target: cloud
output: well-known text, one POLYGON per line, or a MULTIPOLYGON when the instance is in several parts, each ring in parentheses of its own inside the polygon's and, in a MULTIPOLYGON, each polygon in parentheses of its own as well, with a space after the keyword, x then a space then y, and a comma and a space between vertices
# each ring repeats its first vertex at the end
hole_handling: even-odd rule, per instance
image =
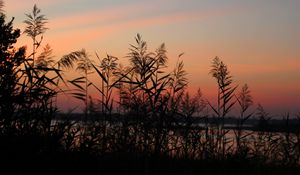
POLYGON ((45 0, 41 1, 31 0, 8 0, 10 1, 5 1, 5 5, 4 9, 10 14, 23 13, 29 13, 32 9, 35 3, 40 9, 42 6, 42 9, 53 6, 54 5, 62 5, 67 3, 71 3, 77 0, 45 0))
MULTIPOLYGON (((288 72, 299 71, 300 64, 300 60, 292 60, 284 59, 283 61, 265 64, 233 64, 229 66, 232 67, 233 70, 239 74, 253 74, 251 75, 264 73, 268 74, 281 73, 288 72)), ((267 59, 269 60, 273 59, 271 58, 267 59)))
MULTIPOLYGON (((66 30, 64 29, 73 30, 78 30, 78 27, 83 28, 89 28, 106 23, 112 23, 116 21, 124 19, 124 18, 133 16, 129 14, 138 14, 145 10, 141 6, 135 5, 137 6, 117 7, 107 9, 90 11, 85 11, 81 13, 71 14, 66 16, 53 18, 50 22, 50 27, 54 28, 56 30, 66 30)), ((149 7, 148 10, 150 10, 149 7)))
MULTIPOLYGON (((108 9, 104 11, 94 11, 87 13, 83 14, 79 14, 72 16, 67 16, 62 18, 54 19, 51 22, 50 27, 56 37, 53 38, 60 38, 60 45, 66 46, 67 42, 72 44, 81 43, 103 39, 104 37, 108 37, 117 33, 127 31, 135 28, 137 32, 138 31, 144 28, 151 27, 157 27, 194 21, 204 20, 211 17, 225 14, 230 12, 230 9, 216 10, 209 10, 200 12, 196 11, 182 12, 175 12, 167 14, 154 15, 146 16, 148 15, 133 16, 129 14, 141 14, 141 12, 146 10, 137 6, 132 6, 134 7, 122 8, 108 9)), ((146 11, 153 10, 150 6, 146 11)))

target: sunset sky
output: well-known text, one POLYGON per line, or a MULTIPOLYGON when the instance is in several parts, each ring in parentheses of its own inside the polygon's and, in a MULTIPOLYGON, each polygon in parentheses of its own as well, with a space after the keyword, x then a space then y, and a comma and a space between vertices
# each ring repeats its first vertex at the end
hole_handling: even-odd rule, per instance
MULTIPOLYGON (((49 30, 45 33, 43 44, 49 43, 53 49, 56 59, 72 51, 84 48, 94 57, 95 52, 102 56, 107 53, 118 57, 122 62, 126 63, 129 44, 134 44, 136 34, 140 33, 148 43, 150 52, 156 49, 161 43, 165 43, 167 48, 170 67, 174 66, 179 53, 185 52, 183 58, 190 82, 189 87, 192 93, 199 87, 207 99, 214 101, 217 87, 215 81, 209 74, 211 60, 218 55, 228 66, 237 85, 247 83, 251 89, 255 104, 261 103, 269 113, 281 115, 287 112, 300 112, 300 106, 300 0, 294 0, 171 0, 153 0, 149 1, 143 0, 4 0, 5 5, 4 9, 8 18, 15 17, 14 27, 24 30, 25 13, 30 13, 34 4, 39 7, 49 20, 47 26, 49 30)), ((31 39, 22 35, 18 45, 27 45, 30 49, 31 39)))

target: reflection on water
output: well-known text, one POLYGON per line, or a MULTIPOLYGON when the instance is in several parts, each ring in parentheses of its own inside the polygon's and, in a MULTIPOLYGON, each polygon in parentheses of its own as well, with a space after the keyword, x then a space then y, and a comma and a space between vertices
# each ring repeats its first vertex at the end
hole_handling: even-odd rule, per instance
MULTIPOLYGON (((223 128, 205 124, 200 124, 187 127, 173 127, 160 129, 154 127, 146 128, 140 124, 125 124, 121 122, 115 122, 112 124, 107 121, 92 122, 74 121, 68 121, 69 124, 65 124, 66 133, 74 133, 74 139, 72 147, 78 147, 85 142, 94 143, 93 147, 98 147, 102 149, 104 145, 106 150, 113 150, 121 144, 140 150, 158 150, 163 153, 175 157, 189 156, 195 159, 201 159, 209 157, 223 157, 228 155, 241 154, 248 157, 262 155, 271 160, 279 160, 292 159, 297 162, 300 163, 296 147, 300 140, 300 134, 295 133, 277 132, 255 131, 248 129, 237 129, 234 124, 226 124, 223 128)), ((53 120, 52 123, 53 126, 66 123, 64 120, 53 120)), ((253 126, 249 125, 244 128, 250 128, 253 126)))

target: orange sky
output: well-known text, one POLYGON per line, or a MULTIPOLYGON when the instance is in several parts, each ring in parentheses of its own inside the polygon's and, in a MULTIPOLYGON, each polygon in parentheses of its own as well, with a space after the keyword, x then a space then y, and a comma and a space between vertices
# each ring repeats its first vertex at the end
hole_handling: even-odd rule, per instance
MULTIPOLYGON (((149 49, 153 50, 162 43, 166 43, 171 66, 175 65, 178 53, 185 52, 183 57, 190 82, 190 89, 196 89, 200 87, 207 98, 213 101, 215 94, 216 84, 209 74, 211 58, 218 56, 227 64, 237 84, 247 83, 252 91, 256 105, 260 103, 271 113, 281 114, 287 112, 300 112, 300 53, 299 49, 300 39, 299 30, 300 32, 299 14, 300 1, 296 0, 252 0, 230 0, 226 1, 212 0, 154 0, 150 1, 140 0, 119 0, 113 1, 105 0, 101 1, 93 0, 44 0, 40 1, 34 0, 6 0, 4 9, 8 18, 15 16, 15 26, 23 30, 25 25, 21 23, 25 18, 25 13, 29 13, 35 2, 49 20, 47 25, 50 29, 45 34, 44 44, 49 43, 54 50, 54 54, 58 60, 64 54, 83 48, 87 49, 92 55, 96 51, 102 56, 108 53, 120 58, 121 62, 126 62, 125 56, 128 51, 129 43, 134 44, 134 38, 137 33, 142 34, 144 40, 148 41, 149 49)), ((28 45, 29 50, 31 41, 24 35, 20 39, 18 45, 28 45)))

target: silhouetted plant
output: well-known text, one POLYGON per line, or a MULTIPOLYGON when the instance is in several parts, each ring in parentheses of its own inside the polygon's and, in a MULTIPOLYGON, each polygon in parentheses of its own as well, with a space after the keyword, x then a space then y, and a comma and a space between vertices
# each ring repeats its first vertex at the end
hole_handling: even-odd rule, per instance
MULTIPOLYGON (((248 86, 244 85, 239 93, 234 96, 237 86, 233 86, 233 80, 226 65, 217 57, 213 59, 211 73, 217 81, 218 89, 218 95, 216 107, 204 99, 203 95, 200 90, 193 96, 187 92, 188 81, 183 62, 178 59, 184 54, 179 54, 176 66, 171 72, 166 71, 168 58, 164 43, 154 52, 148 52, 146 43, 139 34, 135 37, 136 45, 130 45, 130 50, 127 56, 131 64, 122 67, 118 62, 118 58, 108 55, 102 59, 96 54, 100 64, 95 64, 85 50, 78 51, 65 55, 56 63, 53 59, 51 46, 47 45, 35 61, 36 50, 42 42, 36 41, 36 37, 45 33, 46 20, 44 15, 39 15, 40 11, 35 5, 32 14, 27 14, 27 35, 33 39, 33 52, 27 59, 25 55, 26 48, 15 49, 14 45, 20 35, 20 31, 12 27, 13 20, 5 24, 5 15, 1 13, 0 22, 0 127, 0 155, 15 155, 38 161, 28 161, 28 165, 47 164, 53 168, 61 164, 70 164, 73 170, 73 162, 79 161, 83 168, 94 166, 114 168, 121 171, 129 167, 136 169, 135 165, 142 165, 136 172, 147 174, 163 174, 170 171, 181 172, 181 167, 187 167, 182 172, 189 170, 200 173, 210 172, 219 173, 224 170, 244 164, 260 168, 265 165, 272 167, 277 162, 293 167, 299 167, 300 151, 300 135, 298 130, 289 130, 291 124, 289 114, 285 117, 285 132, 276 133, 268 115, 260 105, 257 110, 257 125, 250 127, 255 132, 244 132, 244 125, 253 114, 248 112, 253 102, 248 86), (55 97, 64 90, 58 85, 68 82, 76 89, 70 92, 74 97, 83 101, 85 106, 84 112, 86 117, 85 123, 80 120, 82 115, 70 114, 65 115, 57 113, 55 97), (70 81, 65 81, 61 70, 74 67, 83 74, 70 81), (91 85, 100 93, 99 98, 101 109, 87 92, 91 85), (237 102, 240 109, 240 115, 235 119, 226 118, 237 102), (100 81, 96 84, 90 81, 88 77, 94 70, 100 81), (237 122, 237 126, 233 129, 224 125, 229 119, 237 122), (208 109, 213 111, 214 117, 209 117, 208 109), (235 132, 235 137, 229 138, 230 132, 235 132), (119 107, 117 102, 119 97, 119 107)), ((2 4, 0 0, 0 9, 2 4)))
MULTIPOLYGON (((103 150, 107 150, 107 140, 108 136, 113 137, 116 135, 108 133, 109 128, 108 127, 112 121, 111 119, 114 106, 114 101, 113 92, 116 87, 117 89, 117 86, 122 78, 117 76, 117 64, 118 58, 107 54, 107 57, 100 59, 100 58, 97 53, 96 55, 100 63, 99 67, 98 65, 92 64, 93 69, 97 72, 96 73, 100 79, 101 83, 101 87, 98 87, 94 84, 92 84, 100 94, 101 95, 100 102, 101 106, 102 124, 101 123, 102 130, 101 128, 102 134, 102 146, 103 150)), ((109 127, 111 128, 113 131, 113 127, 109 127)), ((113 138, 110 139, 114 140, 113 138)))
POLYGON ((179 125, 183 133, 182 132, 182 137, 179 142, 182 150, 183 152, 183 156, 188 158, 191 157, 195 157, 193 158, 199 157, 200 153, 199 152, 201 145, 202 132, 202 128, 199 126, 197 126, 197 119, 199 122, 199 118, 205 116, 201 116, 201 114, 206 106, 206 103, 202 96, 200 89, 198 89, 197 94, 193 96, 195 97, 190 97, 189 93, 186 92, 183 97, 180 101, 180 105, 179 107, 178 114, 181 118, 179 125))
POLYGON ((257 131, 257 135, 250 135, 252 136, 252 140, 254 140, 253 147, 253 153, 255 158, 262 162, 266 161, 270 159, 277 160, 270 157, 273 156, 278 156, 271 153, 273 153, 273 146, 275 146, 273 140, 275 135, 271 132, 270 131, 270 127, 269 123, 270 119, 269 115, 264 109, 262 105, 258 104, 256 116, 258 118, 257 131))
POLYGON ((37 58, 35 67, 36 66, 38 68, 49 68, 54 66, 55 62, 53 58, 55 57, 52 55, 53 51, 49 44, 47 44, 43 49, 43 50, 39 56, 37 58))
POLYGON ((259 126, 257 126, 260 131, 268 131, 270 129, 269 126, 269 120, 272 118, 268 116, 270 115, 265 111, 265 110, 261 104, 258 104, 256 116, 259 120, 258 125, 259 126))
POLYGON ((7 150, 1 150, 1 153, 5 152, 5 155, 13 154, 13 152, 28 155, 41 151, 52 150, 53 146, 57 148, 59 143, 57 135, 53 132, 51 122, 56 114, 56 109, 53 104, 53 99, 58 92, 55 88, 59 85, 56 82, 57 79, 61 78, 59 70, 51 67, 33 67, 33 59, 25 57, 26 48, 24 47, 17 49, 13 47, 20 35, 20 29, 13 29, 13 20, 6 24, 5 21, 5 15, 1 13, 0 24, 1 37, 0 46, 0 89, 0 125, 1 130, 0 135, 2 143, 7 146, 7 150), (9 143, 17 143, 11 149, 9 143), (44 146, 48 143, 50 147, 44 146), (30 143, 35 146, 30 147, 30 143))
POLYGON ((43 38, 43 35, 40 40, 38 42, 36 37, 43 34, 48 28, 45 27, 46 22, 47 24, 47 17, 46 19, 45 15, 40 14, 41 12, 41 11, 35 4, 32 11, 32 13, 25 14, 27 18, 24 22, 27 25, 24 31, 25 34, 26 32, 26 35, 32 38, 33 42, 33 51, 32 49, 33 65, 34 65, 36 50, 40 45, 43 38))
POLYGON ((68 68, 66 69, 74 68, 75 64, 76 62, 77 64, 77 61, 83 57, 84 57, 84 55, 86 51, 83 49, 81 50, 72 52, 68 54, 62 56, 62 57, 57 63, 59 68, 68 68))
POLYGON ((246 141, 248 136, 252 134, 251 132, 244 135, 243 136, 244 129, 243 127, 245 122, 254 115, 252 114, 254 113, 246 113, 248 110, 253 104, 252 96, 251 96, 249 88, 247 84, 245 84, 240 91, 237 96, 237 100, 240 108, 240 115, 237 121, 237 126, 236 130, 234 130, 236 142, 236 150, 238 154, 247 155, 248 147, 248 145, 246 141))
POLYGON ((279 155, 282 160, 282 163, 286 165, 296 165, 298 162, 299 164, 300 157, 300 153, 299 136, 297 137, 299 134, 291 132, 291 125, 290 114, 288 113, 283 117, 283 121, 285 121, 284 131, 281 136, 280 134, 279 147, 279 155))
MULTIPOLYGON (((130 109, 134 111, 140 116, 139 120, 142 124, 144 132, 143 137, 143 143, 151 142, 151 135, 154 134, 154 148, 155 152, 159 152, 161 149, 161 144, 165 137, 164 133, 162 137, 162 135, 165 121, 164 106, 167 106, 167 101, 164 97, 169 81, 169 74, 164 74, 164 71, 162 69, 166 67, 167 58, 165 54, 166 52, 164 44, 163 44, 157 49, 155 53, 147 52, 147 46, 146 42, 142 40, 141 36, 138 34, 136 38, 137 46, 131 45, 130 52, 128 55, 132 67, 133 73, 130 77, 128 73, 124 78, 122 82, 126 83, 128 82, 130 87, 129 91, 133 94, 128 96, 132 99, 128 100, 134 105, 127 105, 135 108, 130 109), (157 128, 152 134, 152 127, 157 128)), ((149 150, 149 145, 144 145, 144 150, 149 150)))
POLYGON ((217 116, 218 124, 221 120, 221 124, 217 126, 217 138, 216 142, 218 149, 218 151, 221 151, 222 158, 224 158, 225 154, 226 145, 228 142, 226 138, 226 134, 229 132, 224 129, 224 126, 225 118, 232 108, 236 102, 233 98, 234 98, 234 93, 237 87, 238 86, 232 86, 233 81, 229 71, 228 70, 227 65, 217 57, 215 57, 212 62, 212 70, 211 68, 210 73, 217 81, 218 86, 217 99, 217 107, 215 107, 209 103, 208 103, 216 115, 217 116))
MULTIPOLYGON (((88 111, 88 87, 89 87, 91 83, 89 83, 88 78, 88 74, 92 73, 90 72, 92 68, 92 62, 89 58, 88 54, 85 51, 84 53, 83 51, 82 56, 78 61, 76 69, 77 71, 85 73, 83 74, 85 75, 81 77, 84 78, 84 96, 81 97, 84 97, 85 109, 85 113, 87 119, 88 111)), ((78 87, 80 85, 77 83, 81 83, 77 77, 76 80, 77 81, 70 81, 72 84, 78 87)), ((74 93, 72 94, 76 96, 74 97, 81 99, 78 97, 80 97, 79 93, 74 93)))
POLYGON ((104 113, 106 113, 106 111, 109 111, 111 113, 113 105, 112 90, 113 87, 117 85, 115 84, 118 82, 112 82, 112 76, 116 74, 116 71, 118 63, 117 62, 118 58, 115 57, 110 55, 106 55, 108 56, 104 58, 101 61, 100 68, 102 72, 102 74, 105 78, 106 79, 102 78, 102 91, 104 95, 101 96, 105 98, 103 99, 102 97, 102 104, 104 104, 104 108, 102 107, 104 113), (104 81, 105 80, 107 81, 104 81))
POLYGON ((183 54, 183 53, 179 55, 178 58, 175 69, 173 71, 171 74, 170 81, 170 102, 169 106, 170 110, 174 113, 170 115, 175 115, 178 110, 179 112, 179 105, 182 98, 187 87, 188 81, 186 77, 187 75, 186 71, 184 69, 184 65, 183 61, 179 61, 179 59, 183 54))
POLYGON ((76 64, 76 71, 83 72, 83 76, 81 76, 69 81, 72 85, 76 87, 75 92, 71 92, 71 93, 75 98, 80 100, 84 102, 84 109, 85 119, 87 119, 88 111, 88 87, 92 84, 88 79, 88 74, 91 74, 92 65, 92 61, 89 57, 88 53, 83 49, 82 50, 73 52, 63 56, 58 62, 58 67, 67 68, 73 68, 74 64, 76 64))

